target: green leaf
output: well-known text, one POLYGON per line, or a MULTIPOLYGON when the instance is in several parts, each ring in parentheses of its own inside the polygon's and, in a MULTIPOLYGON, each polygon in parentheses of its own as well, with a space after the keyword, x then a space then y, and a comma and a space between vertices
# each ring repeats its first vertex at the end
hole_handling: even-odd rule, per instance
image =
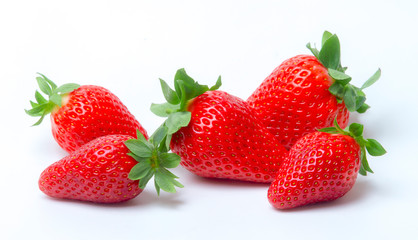
POLYGON ((354 111, 358 111, 359 108, 365 103, 366 99, 366 97, 364 96, 357 96, 356 101, 356 110, 354 111))
POLYGON ((140 161, 142 162, 138 162, 134 167, 133 166, 128 176, 129 179, 134 180, 138 180, 143 178, 152 173, 152 169, 149 161, 140 161))
POLYGON ((47 114, 43 114, 39 120, 32 125, 33 126, 37 126, 41 124, 46 115, 47 114))
POLYGON ((185 186, 183 185, 179 182, 177 180, 173 179, 172 182, 174 185, 180 188, 183 188, 185 186))
POLYGON ((365 94, 360 88, 354 87, 354 88, 356 92, 357 97, 356 98, 356 111, 365 104, 366 99, 366 95, 365 94))
POLYGON ((181 80, 177 80, 176 83, 176 89, 178 89, 178 91, 177 91, 180 95, 180 109, 184 109, 188 100, 187 97, 185 83, 181 80))
POLYGON ((157 179, 155 176, 154 180, 154 184, 158 197, 160 194, 160 189, 161 189, 158 183, 157 184, 157 179))
POLYGON ((155 184, 158 192, 159 190, 159 188, 167 192, 176 192, 175 186, 181 187, 184 185, 182 185, 177 181, 174 179, 179 177, 176 176, 164 169, 160 169, 155 172, 155 184))
POLYGON ((179 97, 175 91, 171 89, 167 83, 164 80, 160 79, 161 89, 162 87, 163 94, 168 103, 175 105, 180 103, 180 101, 179 97))
POLYGON ((149 147, 147 144, 140 140, 136 139, 130 139, 124 142, 124 143, 129 150, 134 154, 140 157, 146 158, 151 157, 152 157, 153 153, 152 155, 153 150, 149 148, 149 147))
POLYGON ((138 128, 136 131, 137 140, 138 138, 139 141, 146 142, 147 141, 145 137, 141 132, 141 130, 140 132, 138 128))
POLYGON ((337 129, 334 127, 329 127, 325 128, 319 129, 316 131, 328 133, 335 134, 339 133, 337 129))
POLYGON ((191 113, 186 111, 187 112, 176 112, 169 115, 165 123, 168 129, 168 134, 173 134, 179 130, 180 128, 185 127, 188 125, 191 119, 191 113))
POLYGON ((167 135, 165 143, 164 147, 165 145, 165 149, 167 149, 167 152, 170 148, 170 145, 172 137, 172 134, 168 134, 170 135, 167 135))
POLYGON ((364 149, 364 148, 363 146, 361 160, 361 165, 363 169, 367 172, 373 173, 372 169, 371 169, 367 160, 366 153, 364 149))
POLYGON ((381 144, 377 141, 373 139, 367 139, 366 150, 367 148, 368 153, 372 156, 381 156, 385 154, 386 152, 386 151, 381 144))
POLYGON ((44 75, 38 72, 37 74, 41 75, 44 80, 52 87, 52 91, 53 90, 57 88, 57 85, 52 81, 44 75))
POLYGON ((343 86, 350 82, 352 78, 348 75, 343 72, 329 68, 328 71, 329 75, 335 80, 339 82, 343 86))
POLYGON ((68 83, 66 84, 65 84, 55 89, 55 92, 58 93, 64 94, 67 93, 71 92, 76 89, 80 87, 80 85, 78 84, 72 83, 68 83))
POLYGON ((43 104, 29 110, 25 110, 25 111, 28 115, 36 117, 42 115, 46 107, 46 105, 49 103, 44 103, 46 104, 43 104))
POLYGON ((340 83, 336 81, 336 82, 333 83, 329 88, 329 92, 337 97, 342 99, 344 96, 344 86, 340 84, 340 83))
POLYGON ((160 117, 166 117, 173 112, 175 112, 179 110, 180 109, 180 105, 173 105, 169 103, 156 104, 152 103, 150 108, 151 112, 160 117))
POLYGON ((48 102, 36 89, 35 94, 35 98, 38 103, 39 104, 43 104, 48 102))
POLYGON ((151 135, 150 139, 150 143, 151 141, 155 147, 156 147, 163 141, 166 136, 168 132, 168 128, 163 124, 151 135))
POLYGON ((362 176, 367 176, 367 173, 362 164, 360 164, 359 174, 364 175, 362 176))
POLYGON ((138 162, 149 160, 149 157, 140 157, 136 155, 131 152, 128 152, 127 155, 132 157, 133 158, 138 162))
POLYGON ((363 126, 362 124, 357 123, 353 123, 349 126, 349 130, 355 137, 362 136, 364 127, 363 126))
POLYGON ((61 95, 54 93, 49 97, 49 100, 60 107, 61 107, 62 103, 62 99, 61 95))
POLYGON ((328 31, 324 31, 322 39, 322 47, 328 39, 334 35, 328 31))
MULTIPOLYGON (((34 108, 38 107, 39 105, 39 104, 32 101, 30 101, 31 107, 34 108)), ((26 110, 25 109, 25 111, 26 111, 26 110)))
POLYGON ((221 86, 222 85, 221 76, 219 76, 215 85, 212 86, 209 90, 211 91, 219 89, 221 86))
POLYGON ((309 42, 306 46, 318 60, 319 58, 319 53, 318 48, 317 50, 314 46, 313 48, 309 42))
POLYGON ((149 181, 154 175, 154 172, 152 171, 150 172, 144 177, 140 179, 139 183, 139 187, 140 189, 144 189, 149 181))
POLYGON ((357 110, 356 101, 357 95, 355 90, 353 86, 351 85, 346 85, 344 88, 344 97, 343 95, 344 102, 347 108, 350 112, 356 111, 357 110))
POLYGON ((192 91, 190 95, 186 97, 188 97, 188 99, 192 99, 193 98, 201 95, 207 91, 209 91, 209 89, 207 85, 201 85, 197 83, 196 83, 194 87, 194 91, 192 91))
POLYGON ((370 106, 364 103, 357 109, 358 114, 359 113, 363 113, 367 111, 370 107, 370 106))
POLYGON ((170 177, 164 174, 160 171, 156 171, 155 174, 155 185, 167 192, 175 192, 175 189, 174 185, 173 185, 170 177))
POLYGON ((361 89, 364 89, 372 85, 380 78, 381 74, 381 69, 379 68, 366 82, 362 85, 361 89))
MULTIPOLYGON (((189 76, 186 72, 184 68, 178 69, 175 75, 174 80, 176 83, 179 80, 183 81, 186 84, 190 86, 193 86, 195 84, 195 80, 189 76)), ((179 92, 177 88, 176 91, 177 92, 179 92)))
POLYGON ((336 69, 338 69, 341 64, 340 63, 340 45, 338 37, 335 35, 333 35, 327 39, 324 43, 319 53, 319 59, 322 64, 327 68, 336 69))
POLYGON ((174 168, 178 166, 181 160, 180 156, 174 153, 163 153, 159 155, 160 163, 163 167, 168 168, 174 168))
POLYGON ((41 77, 36 77, 36 79, 38 83, 40 90, 44 93, 49 96, 52 94, 52 90, 51 87, 50 87, 45 79, 41 77))
POLYGON ((337 116, 335 116, 333 123, 334 126, 338 132, 342 134, 346 134, 346 133, 339 125, 337 120, 337 116))

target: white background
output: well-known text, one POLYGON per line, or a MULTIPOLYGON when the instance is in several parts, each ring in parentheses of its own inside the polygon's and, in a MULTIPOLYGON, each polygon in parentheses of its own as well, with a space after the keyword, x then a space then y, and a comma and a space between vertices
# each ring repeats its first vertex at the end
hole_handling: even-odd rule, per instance
POLYGON ((225 0, 198 1, 0 1, 1 150, 0 185, 0 239, 180 239, 395 239, 413 239, 417 236, 418 192, 418 146, 416 124, 418 120, 418 63, 417 2, 413 1, 232 1, 225 0), (157 78, 162 78, 171 83, 176 69, 184 67, 192 77, 202 83, 213 84, 220 74, 223 79, 222 89, 245 100, 273 69, 286 59, 298 54, 310 52, 305 48, 307 42, 319 43, 324 29, 338 34, 342 47, 342 63, 349 68, 347 73, 353 77, 353 83, 359 86, 380 67, 382 71, 381 79, 366 91, 371 109, 364 115, 353 115, 352 119, 365 125, 365 137, 378 139, 389 151, 385 156, 377 158, 370 157, 369 161, 375 173, 366 177, 360 176, 354 188, 345 196, 337 201, 286 211, 274 210, 268 202, 266 195, 268 185, 217 180, 202 179, 181 168, 174 170, 185 187, 174 194, 163 193, 158 198, 152 184, 134 200, 116 205, 103 205, 50 199, 38 189, 37 180, 43 168, 67 155, 52 139, 49 118, 40 127, 29 127, 37 120, 24 114, 36 88, 36 72, 41 72, 59 84, 71 82, 104 86, 117 95, 151 134, 163 120, 149 112, 150 104, 164 101, 157 78))

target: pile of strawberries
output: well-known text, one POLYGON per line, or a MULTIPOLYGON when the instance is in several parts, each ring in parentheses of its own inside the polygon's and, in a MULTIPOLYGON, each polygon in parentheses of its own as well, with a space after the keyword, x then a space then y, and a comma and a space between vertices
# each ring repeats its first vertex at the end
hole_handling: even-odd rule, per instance
POLYGON ((57 143, 70 154, 42 171, 39 181, 39 190, 52 197, 104 203, 114 203, 129 200, 139 195, 152 178, 157 191, 175 192, 177 187, 184 187, 168 169, 181 165, 191 172, 202 177, 230 179, 271 184, 268 190, 268 200, 275 208, 284 209, 340 198, 352 188, 359 173, 365 175, 371 171, 365 155, 380 156, 387 152, 376 140, 363 138, 363 125, 354 122, 348 127, 350 112, 364 113, 369 107, 365 102, 366 98, 363 90, 377 81, 380 76, 380 69, 359 88, 350 84, 351 77, 346 74, 340 60, 340 44, 337 35, 324 32, 321 50, 307 44, 313 55, 298 55, 285 61, 270 74, 246 101, 218 89, 222 85, 220 76, 214 86, 201 85, 189 76, 184 69, 178 70, 174 78, 174 90, 161 78, 160 82, 166 102, 161 104, 151 104, 151 112, 165 119, 160 127, 150 136, 122 102, 108 90, 99 86, 70 84, 58 86, 41 73, 37 79, 40 89, 48 98, 36 91, 35 96, 36 102, 31 101, 32 109, 26 111, 30 116, 41 117, 35 125, 40 124, 46 115, 50 114, 53 135, 57 143))

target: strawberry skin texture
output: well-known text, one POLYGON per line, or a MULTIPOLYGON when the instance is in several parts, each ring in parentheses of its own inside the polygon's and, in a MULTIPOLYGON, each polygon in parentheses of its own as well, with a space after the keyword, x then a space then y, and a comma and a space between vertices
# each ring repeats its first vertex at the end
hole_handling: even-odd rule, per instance
POLYGON ((253 111, 246 102, 239 98, 222 91, 208 91, 190 101, 187 110, 191 112, 191 120, 188 126, 182 128, 173 135, 171 142, 171 150, 181 157, 181 165, 190 171, 202 177, 231 179, 255 182, 272 182, 287 151, 262 124, 255 116, 253 111))
POLYGON ((130 152, 124 144, 125 141, 133 137, 125 135, 110 135, 97 138, 79 148, 59 161, 51 165, 43 171, 38 182, 40 190, 50 197, 65 199, 70 199, 100 203, 115 203, 125 201, 134 198, 143 191, 138 186, 139 180, 129 180, 128 175, 133 166, 139 162, 126 154, 130 152))
POLYGON ((344 129, 348 124, 349 112, 343 103, 338 103, 336 97, 328 91, 334 80, 330 77, 327 70, 314 56, 306 55, 299 55, 285 61, 272 72, 247 100, 250 106, 254 109, 258 116, 270 132, 274 134, 279 141, 283 145, 288 149, 301 137, 318 129, 333 126, 333 121, 337 115, 338 124, 344 129))
POLYGON ((361 152, 360 146, 352 137, 344 135, 319 132, 315 132, 309 134, 302 138, 290 149, 289 154, 286 158, 275 179, 270 186, 268 190, 268 200, 275 208, 282 209, 287 209, 314 203, 334 200, 339 198, 346 194, 353 186, 356 180, 360 166, 361 152))
POLYGON ((107 135, 116 134, 128 135, 135 137, 137 128, 147 139, 148 137, 146 131, 129 111, 125 105, 120 101, 118 97, 103 87, 90 85, 84 85, 69 93, 63 102, 63 106, 54 110, 51 114, 51 118, 52 134, 60 146, 65 150, 70 153, 83 145, 96 138, 107 135))

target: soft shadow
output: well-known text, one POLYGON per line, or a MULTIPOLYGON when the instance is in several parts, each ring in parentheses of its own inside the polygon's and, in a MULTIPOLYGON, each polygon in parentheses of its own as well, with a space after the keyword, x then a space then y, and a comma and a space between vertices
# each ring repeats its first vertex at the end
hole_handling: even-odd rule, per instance
POLYGON ((85 201, 69 199, 61 199, 44 196, 45 199, 49 201, 60 202, 67 202, 73 204, 86 206, 90 206, 102 208, 127 208, 136 207, 134 208, 143 207, 147 207, 151 205, 160 205, 167 208, 176 208, 185 202, 179 199, 178 193, 169 193, 161 192, 159 197, 155 191, 149 191, 145 190, 135 198, 130 200, 117 203, 97 203, 85 201))
POLYGON ((360 201, 364 199, 368 195, 373 194, 375 188, 370 181, 360 181, 358 180, 350 191, 340 198, 332 201, 315 203, 303 206, 290 209, 281 210, 279 209, 274 209, 279 212, 288 213, 297 212, 316 211, 324 209, 340 208, 343 206, 355 204, 360 201))
POLYGON ((173 209, 177 208, 182 205, 184 204, 184 202, 181 198, 181 194, 177 192, 178 193, 168 193, 161 191, 159 196, 155 190, 151 188, 149 191, 146 190, 142 193, 136 198, 131 200, 132 203, 128 203, 131 201, 125 202, 130 206, 139 207, 137 206, 142 206, 146 207, 152 205, 157 205, 161 207, 173 209), (145 194, 142 196, 140 195, 145 194))
POLYGON ((246 181, 235 180, 231 179, 211 178, 204 177, 198 176, 193 174, 193 176, 190 176, 189 183, 192 182, 197 185, 204 186, 212 186, 219 187, 217 186, 236 188, 264 188, 268 187, 271 183, 262 183, 246 181))

